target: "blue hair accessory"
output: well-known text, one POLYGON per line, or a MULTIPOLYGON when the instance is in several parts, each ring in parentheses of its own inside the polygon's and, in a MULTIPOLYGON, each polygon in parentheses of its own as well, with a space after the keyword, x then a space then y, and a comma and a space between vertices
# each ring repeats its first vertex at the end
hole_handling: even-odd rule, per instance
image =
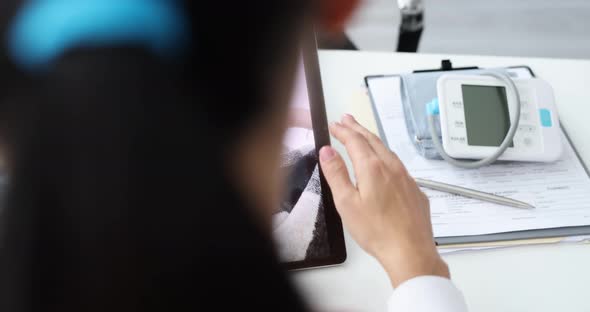
POLYGON ((128 43, 141 45, 163 58, 173 58, 183 52, 189 39, 189 24, 176 1, 168 0, 48 0, 29 0, 21 10, 15 19, 8 37, 8 49, 13 61, 23 69, 35 71, 44 68, 69 49, 81 47, 100 47, 128 43))

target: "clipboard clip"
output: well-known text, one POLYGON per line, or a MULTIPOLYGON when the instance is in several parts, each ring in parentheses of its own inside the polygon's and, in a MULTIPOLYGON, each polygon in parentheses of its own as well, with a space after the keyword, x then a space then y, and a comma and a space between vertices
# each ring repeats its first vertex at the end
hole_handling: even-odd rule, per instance
POLYGON ((480 68, 476 66, 462 67, 456 67, 458 68, 453 67, 452 62, 448 59, 444 59, 442 60, 441 61, 441 67, 436 69, 416 70, 413 71, 413 73, 437 72, 444 71, 465 70, 469 70, 478 69, 480 68))

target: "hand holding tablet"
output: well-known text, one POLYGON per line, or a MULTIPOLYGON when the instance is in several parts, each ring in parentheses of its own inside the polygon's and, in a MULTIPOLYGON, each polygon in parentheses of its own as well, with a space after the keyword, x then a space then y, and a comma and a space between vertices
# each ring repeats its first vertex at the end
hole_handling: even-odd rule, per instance
POLYGON ((346 258, 342 222, 362 248, 377 259, 388 273, 393 284, 397 285, 413 277, 425 275, 449 276, 448 268, 438 254, 433 237, 428 200, 410 176, 398 157, 383 144, 380 139, 362 126, 351 115, 343 116, 342 122, 332 124, 328 127, 322 90, 317 53, 314 46, 308 43, 302 50, 302 61, 298 71, 290 108, 289 127, 284 142, 283 166, 287 174, 287 186, 283 201, 273 216, 273 230, 280 258, 287 268, 296 269, 341 264, 346 258), (353 185, 342 157, 330 146, 330 133, 344 144, 354 166, 357 184, 353 185))
POLYGON ((449 270, 438 254, 433 237, 428 200, 413 180, 400 160, 382 143, 380 139, 362 126, 350 114, 342 117, 342 122, 330 124, 330 130, 334 137, 343 143, 353 163, 357 184, 352 183, 342 157, 332 148, 328 146, 322 148, 320 152, 320 161, 323 171, 332 191, 336 207, 342 218, 343 222, 353 237, 363 249, 376 258, 387 271, 394 287, 411 278, 423 275, 435 275, 449 278, 449 270))

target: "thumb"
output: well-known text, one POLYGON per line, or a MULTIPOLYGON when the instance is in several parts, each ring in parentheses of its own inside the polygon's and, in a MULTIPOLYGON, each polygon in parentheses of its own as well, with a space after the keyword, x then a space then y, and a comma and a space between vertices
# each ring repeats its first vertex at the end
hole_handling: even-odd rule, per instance
POLYGON ((331 189, 337 208, 339 202, 345 199, 344 198, 356 193, 357 191, 351 180, 344 161, 337 151, 330 146, 325 146, 320 149, 320 162, 322 171, 331 189))

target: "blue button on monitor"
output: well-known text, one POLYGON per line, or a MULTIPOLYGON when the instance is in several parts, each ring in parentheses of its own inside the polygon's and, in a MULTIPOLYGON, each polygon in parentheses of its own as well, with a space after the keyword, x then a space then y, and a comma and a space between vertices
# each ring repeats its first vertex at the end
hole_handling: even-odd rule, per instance
POLYGON ((435 98, 426 104, 426 109, 427 115, 440 115, 439 104, 438 98, 435 98))
POLYGON ((541 125, 544 127, 552 127, 552 123, 551 114, 550 110, 546 109, 541 109, 539 110, 540 114, 541 125))

